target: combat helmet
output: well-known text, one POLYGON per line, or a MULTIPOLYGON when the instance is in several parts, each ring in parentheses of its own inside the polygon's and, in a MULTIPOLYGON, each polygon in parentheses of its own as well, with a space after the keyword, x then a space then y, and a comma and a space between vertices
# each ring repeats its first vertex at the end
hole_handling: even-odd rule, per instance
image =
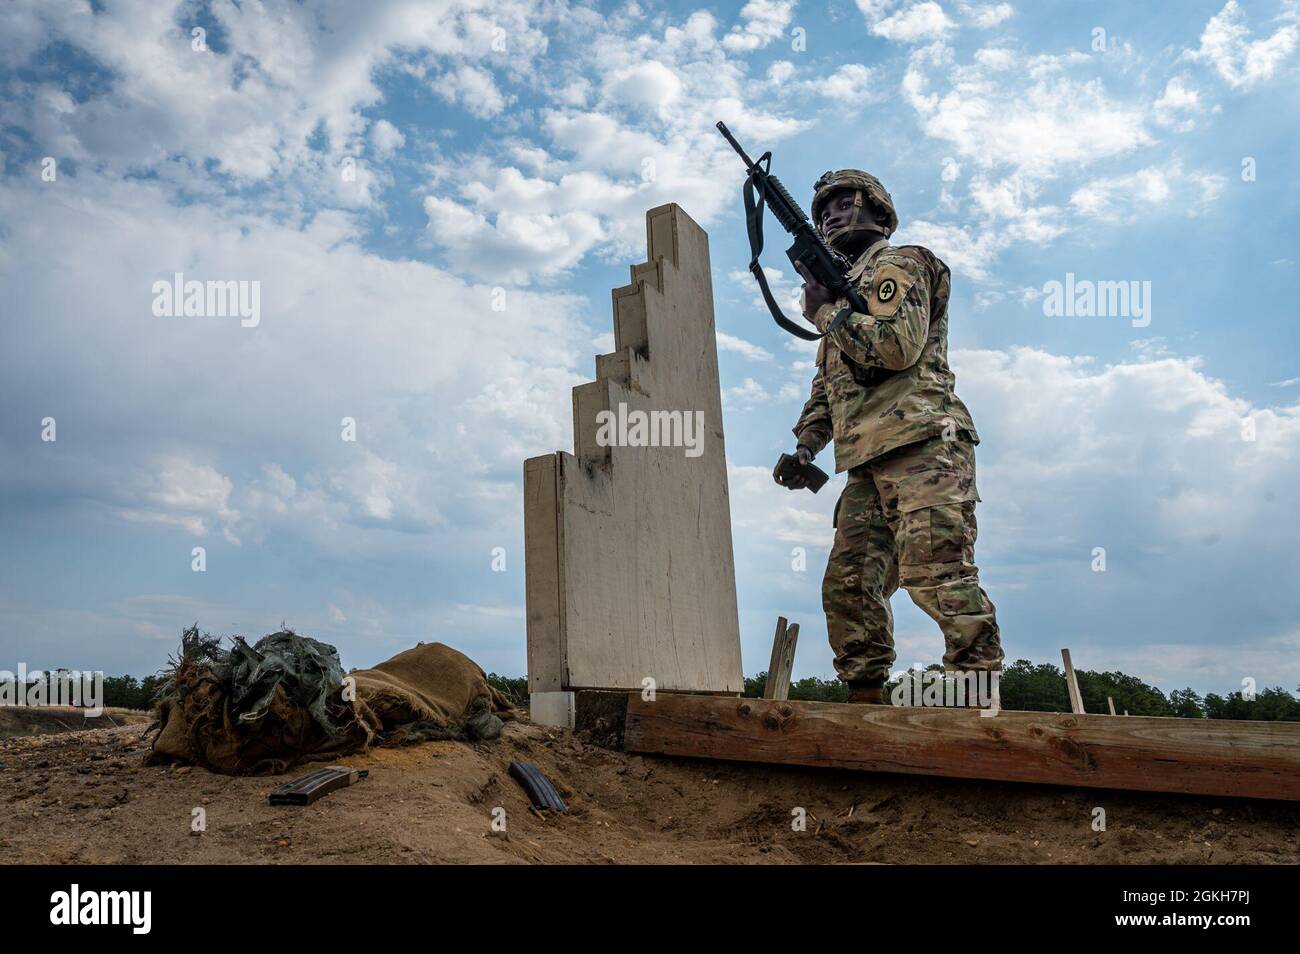
MULTIPOLYGON (((853 189, 855 196, 855 205, 859 210, 865 202, 870 202, 885 213, 882 226, 885 237, 891 235, 898 225, 898 218, 890 195, 877 178, 863 171, 854 169, 825 172, 815 183, 811 212, 812 222, 820 233, 820 216, 823 208, 832 193, 841 189, 853 189)), ((858 212, 850 224, 822 237, 833 246, 842 237, 856 232, 869 230, 867 223, 860 221, 862 215, 858 212)), ((870 226, 872 231, 876 230, 876 226, 870 226)))

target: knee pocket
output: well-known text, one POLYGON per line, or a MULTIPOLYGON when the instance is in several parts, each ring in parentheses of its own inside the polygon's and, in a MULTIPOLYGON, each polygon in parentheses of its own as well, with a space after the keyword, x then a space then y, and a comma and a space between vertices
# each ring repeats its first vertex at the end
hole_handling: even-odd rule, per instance
POLYGON ((987 612, 984 595, 978 583, 962 580, 943 584, 937 587, 936 600, 940 612, 945 616, 981 615, 987 612))
POLYGON ((973 560, 975 530, 974 525, 974 501, 960 503, 948 503, 920 508, 900 515, 899 544, 900 563, 909 565, 955 563, 973 560))

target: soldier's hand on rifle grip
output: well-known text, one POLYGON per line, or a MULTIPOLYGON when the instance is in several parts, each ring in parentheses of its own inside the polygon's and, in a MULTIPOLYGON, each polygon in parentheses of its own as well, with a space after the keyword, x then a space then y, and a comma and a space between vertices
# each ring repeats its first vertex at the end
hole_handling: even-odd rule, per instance
POLYGON ((823 305, 834 302, 836 298, 831 291, 815 279, 802 263, 796 263, 796 267, 804 280, 804 316, 810 323, 814 321, 814 317, 823 305))

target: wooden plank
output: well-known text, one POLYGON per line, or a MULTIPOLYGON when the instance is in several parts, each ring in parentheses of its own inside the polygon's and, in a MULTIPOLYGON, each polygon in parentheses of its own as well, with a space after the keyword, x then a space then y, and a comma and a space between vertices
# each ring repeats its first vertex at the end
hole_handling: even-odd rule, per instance
POLYGON ((1108 695, 1107 699, 1109 710, 1109 714, 1114 717, 1117 714, 1113 699, 1114 698, 1108 695))
POLYGON ((788 698, 799 629, 799 624, 789 625, 785 617, 778 617, 768 674, 763 695, 764 699, 784 700, 788 698))
POLYGON ((1072 711, 1077 714, 1084 714, 1085 710, 1068 648, 1061 649, 1064 664, 1064 668, 1072 711))
POLYGON ((559 689, 638 689, 650 678, 658 691, 739 693, 744 689, 708 236, 678 205, 668 204, 647 212, 647 262, 632 267, 632 283, 611 293, 616 352, 596 357, 596 380, 573 389, 574 454, 558 454, 556 498, 559 571, 527 583, 530 684, 552 682, 551 671, 561 671, 559 689), (551 578, 559 576, 559 641, 531 621, 551 617, 551 578), (535 611, 531 603, 536 593, 545 603, 535 611))
POLYGON ((632 692, 628 699, 624 746, 629 751, 679 756, 1090 787, 1233 796, 1300 801, 1300 723, 1205 720, 1138 716, 1120 720, 1102 715, 1001 711, 991 716, 974 709, 893 707, 660 694, 652 703, 632 692))
POLYGON ((783 687, 779 698, 783 700, 788 699, 792 680, 792 673, 800 627, 799 623, 793 623, 788 626, 786 634, 786 648, 781 669, 781 678, 783 687))
POLYGON ((781 664, 783 647, 788 627, 788 622, 785 616, 778 616, 767 674, 767 679, 764 689, 763 698, 785 700, 788 696, 788 685, 784 694, 778 694, 779 669, 781 664))
POLYGON ((564 681, 564 656, 563 567, 560 555, 561 544, 558 502, 558 454, 549 454, 524 460, 524 500, 526 623, 529 687, 531 693, 562 690, 564 681))

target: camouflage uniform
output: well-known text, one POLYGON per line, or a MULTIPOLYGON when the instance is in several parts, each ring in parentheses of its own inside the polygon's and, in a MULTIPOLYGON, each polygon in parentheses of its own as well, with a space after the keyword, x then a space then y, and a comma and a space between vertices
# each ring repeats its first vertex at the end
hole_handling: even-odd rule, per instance
MULTIPOLYGON (((882 685, 894 660, 890 597, 901 583, 916 604, 938 623, 946 639, 945 669, 1000 670, 1002 653, 993 604, 980 586, 974 558, 976 491, 974 445, 980 442, 967 409, 954 392, 954 376, 947 363, 947 311, 950 271, 931 251, 917 246, 892 247, 883 239, 862 252, 850 272, 867 303, 867 314, 852 313, 820 343, 811 393, 793 433, 814 455, 834 439, 837 472, 848 471, 848 480, 836 509, 836 533, 823 584, 823 602, 836 668, 842 680, 859 685, 882 685)), ((820 308, 813 321, 823 331, 848 303, 843 299, 820 308)))

